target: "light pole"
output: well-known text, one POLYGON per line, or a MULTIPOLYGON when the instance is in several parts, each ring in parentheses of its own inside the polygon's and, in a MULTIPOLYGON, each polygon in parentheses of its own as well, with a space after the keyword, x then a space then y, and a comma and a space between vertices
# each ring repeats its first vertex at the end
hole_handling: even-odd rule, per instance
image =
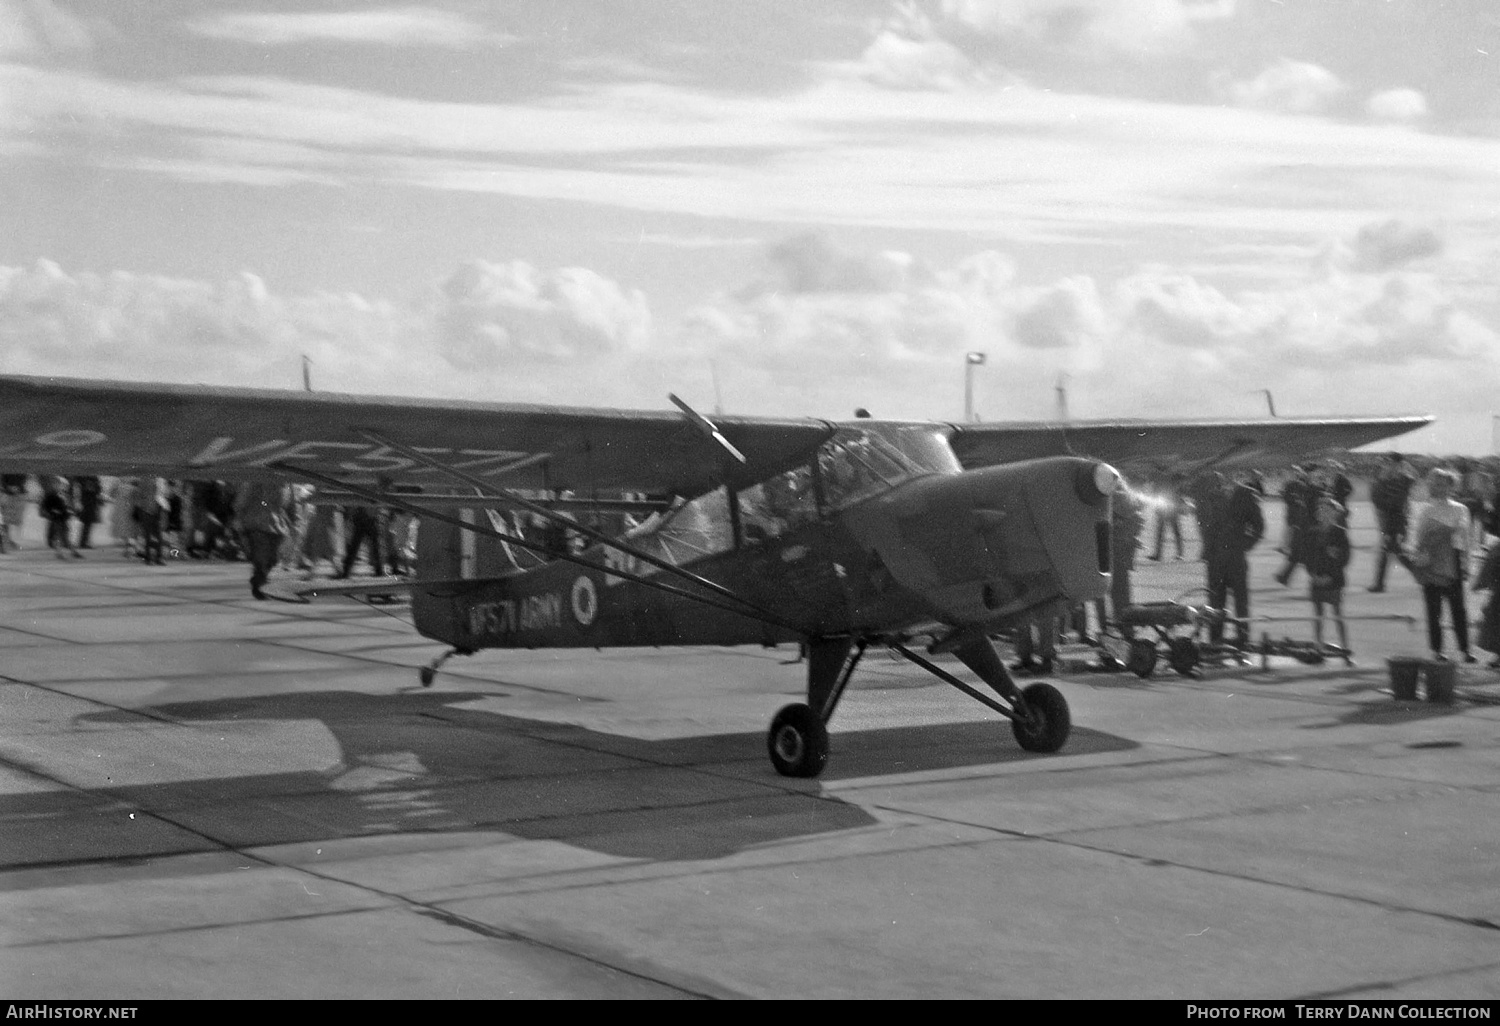
POLYGON ((973 398, 973 384, 974 368, 986 362, 986 353, 978 351, 971 351, 966 354, 965 371, 965 403, 964 416, 965 422, 971 423, 975 421, 973 398))

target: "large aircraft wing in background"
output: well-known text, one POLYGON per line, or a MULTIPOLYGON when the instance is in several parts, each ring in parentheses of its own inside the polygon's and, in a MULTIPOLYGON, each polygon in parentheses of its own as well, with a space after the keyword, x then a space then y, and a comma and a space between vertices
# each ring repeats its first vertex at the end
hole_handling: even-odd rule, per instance
POLYGON ((1078 455, 1104 460, 1128 475, 1147 473, 1187 473, 1199 470, 1286 465, 1332 450, 1350 449, 1404 434, 1432 423, 1433 416, 1358 418, 1279 418, 1243 421, 1179 421, 1129 420, 1038 423, 991 423, 958 426, 951 440, 955 453, 966 469, 1057 455, 1078 455))
POLYGON ((237 480, 277 476, 273 465, 287 464, 351 483, 383 480, 395 486, 440 484, 437 472, 397 450, 402 447, 506 489, 579 490, 668 494, 692 498, 726 481, 740 488, 804 461, 836 428, 822 420, 733 417, 714 418, 722 441, 705 436, 704 421, 673 412, 615 410, 68 379, 0 376, 0 469, 19 472, 237 480), (726 440, 745 460, 729 457, 726 440))

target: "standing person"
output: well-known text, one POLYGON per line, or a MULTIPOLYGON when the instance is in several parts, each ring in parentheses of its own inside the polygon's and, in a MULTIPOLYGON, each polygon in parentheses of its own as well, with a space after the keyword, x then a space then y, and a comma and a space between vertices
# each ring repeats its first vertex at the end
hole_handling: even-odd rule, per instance
POLYGON ((1348 652, 1347 628, 1342 612, 1342 595, 1346 584, 1345 571, 1350 559, 1350 546, 1347 530, 1343 522, 1346 510, 1332 498, 1325 497, 1319 504, 1316 525, 1309 538, 1307 566, 1310 578, 1310 596, 1314 609, 1314 635, 1319 652, 1323 652, 1323 627, 1324 605, 1328 606, 1338 632, 1340 648, 1344 649, 1346 665, 1353 666, 1352 656, 1348 652))
POLYGON ((135 555, 136 542, 138 531, 135 516, 134 495, 139 486, 138 480, 131 478, 118 478, 113 484, 110 494, 111 507, 110 518, 110 528, 112 537, 120 544, 124 555, 128 557, 135 555))
POLYGON ((413 516, 405 511, 392 508, 388 510, 387 550, 388 562, 392 574, 409 574, 414 572, 414 552, 411 547, 413 516))
POLYGON ((1212 529, 1210 522, 1212 513, 1223 478, 1222 474, 1215 472, 1201 473, 1190 481, 1186 491, 1190 498, 1200 545, 1199 559, 1204 561, 1208 560, 1208 551, 1207 538, 1212 529))
POLYGON ((1295 467, 1292 475, 1283 487, 1282 496, 1286 509, 1286 527, 1284 536, 1285 564, 1274 576, 1276 581, 1284 586, 1288 584, 1297 567, 1307 562, 1306 544, 1309 534, 1316 523, 1316 513, 1319 491, 1312 478, 1310 465, 1295 467))
POLYGON ((22 547, 20 542, 27 505, 27 474, 7 474, 0 477, 0 491, 3 491, 4 513, 4 541, 11 549, 18 550, 22 547))
POLYGON ((102 501, 102 488, 98 476, 87 475, 74 478, 71 483, 72 499, 80 525, 76 549, 91 549, 91 534, 94 526, 98 523, 100 508, 102 501))
POLYGON ((315 494, 309 496, 310 513, 301 551, 301 559, 309 573, 315 572, 319 561, 326 561, 333 570, 338 568, 337 556, 338 550, 334 537, 334 519, 336 510, 332 505, 317 502, 315 494))
POLYGON ((184 524, 184 503, 182 491, 182 482, 175 480, 166 481, 166 514, 164 526, 164 532, 171 537, 171 552, 174 558, 180 558, 187 545, 183 538, 184 524))
POLYGON ((169 504, 166 492, 166 483, 162 478, 146 477, 138 480, 133 496, 133 507, 140 540, 140 553, 146 565, 164 566, 163 553, 163 536, 169 504))
POLYGON ((1061 617, 1055 607, 1048 607, 1041 610, 1035 610, 1016 627, 1014 648, 1018 659, 1010 668, 1046 676, 1053 671, 1060 631, 1061 617))
POLYGON ((1459 483, 1454 492, 1453 498, 1463 504, 1470 512, 1472 537, 1470 541, 1470 548, 1483 543, 1491 486, 1483 467, 1476 461, 1464 459, 1459 461, 1459 483))
POLYGON ((1489 591, 1489 596, 1482 613, 1476 642, 1478 646, 1497 655, 1486 666, 1491 669, 1500 669, 1500 540, 1490 547, 1472 586, 1473 591, 1489 591))
POLYGON ((346 578, 350 576, 361 545, 368 543, 371 571, 376 576, 383 576, 383 566, 381 558, 381 529, 378 510, 368 506, 360 505, 346 508, 345 519, 350 526, 350 532, 347 540, 342 567, 335 577, 346 578))
POLYGON ((1444 598, 1448 601, 1456 642, 1465 662, 1477 661, 1470 651, 1463 584, 1467 573, 1468 543, 1471 526, 1469 509, 1451 497, 1459 478, 1451 471, 1439 468, 1429 473, 1427 480, 1429 500, 1418 509, 1413 528, 1415 547, 1408 560, 1423 590, 1430 648, 1434 659, 1445 662, 1441 616, 1444 598))
POLYGON ((1163 557, 1166 534, 1169 528, 1175 544, 1176 557, 1179 561, 1183 559, 1183 546, 1181 530, 1181 517, 1184 500, 1182 477, 1174 475, 1169 481, 1167 490, 1160 498, 1156 511, 1155 545, 1152 555, 1146 558, 1152 561, 1160 561, 1163 557))
MULTIPOLYGON (((1204 513, 1206 535, 1204 541, 1207 564, 1207 581, 1210 606, 1223 610, 1228 597, 1233 596, 1238 643, 1243 644, 1247 641, 1249 607, 1247 554, 1260 540, 1264 532, 1264 520, 1256 495, 1250 488, 1217 474, 1220 486, 1213 492, 1204 494, 1209 507, 1204 513)), ((1223 621, 1218 621, 1210 627, 1210 640, 1215 643, 1223 641, 1223 621)))
POLYGON ((1496 541, 1485 555, 1485 560, 1479 567, 1479 573, 1475 573, 1475 591, 1490 591, 1490 600, 1485 601, 1485 608, 1479 617, 1479 635, 1474 641, 1482 648, 1497 655, 1484 665, 1494 669, 1500 669, 1500 541, 1496 541))
POLYGON ((1371 489, 1372 502, 1375 508, 1381 539, 1377 555, 1373 582, 1368 590, 1373 593, 1384 592, 1386 574, 1391 556, 1399 557, 1403 549, 1408 528, 1408 505, 1414 478, 1401 454, 1389 453, 1371 489))
MULTIPOLYGON (((1320 494, 1331 498, 1343 508, 1344 525, 1347 529, 1348 506, 1353 490, 1352 480, 1344 473, 1344 465, 1335 460, 1329 460, 1320 470, 1317 485, 1320 494)), ((1313 514, 1316 518, 1316 507, 1313 514)))
POLYGON ((74 512, 69 501, 67 479, 60 477, 43 477, 42 482, 44 493, 39 506, 40 512, 48 523, 46 539, 48 547, 53 549, 58 560, 66 558, 64 549, 75 558, 82 558, 82 554, 74 548, 69 536, 68 523, 74 512))
POLYGON ((277 561, 282 542, 289 532, 285 511, 289 495, 287 487, 277 482, 251 482, 241 486, 235 501, 236 522, 244 541, 251 567, 250 588, 255 599, 264 600, 268 597, 262 589, 277 561))
POLYGON ((1114 494, 1111 507, 1111 542, 1110 619, 1106 618, 1103 598, 1096 600, 1096 611, 1100 636, 1104 633, 1105 625, 1113 620, 1123 637, 1129 638, 1133 631, 1128 627, 1119 627, 1120 613, 1132 604, 1131 573, 1134 567, 1144 521, 1141 502, 1122 482, 1114 494))

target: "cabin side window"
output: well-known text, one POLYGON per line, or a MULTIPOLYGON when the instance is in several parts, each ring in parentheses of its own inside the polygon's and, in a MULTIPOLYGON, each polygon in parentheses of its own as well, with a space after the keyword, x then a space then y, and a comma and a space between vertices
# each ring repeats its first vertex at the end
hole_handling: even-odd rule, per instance
POLYGON ((654 514, 624 535, 624 540, 640 550, 672 564, 680 566, 701 558, 731 549, 734 544, 726 490, 719 488, 662 514, 654 514))
POLYGON ((743 543, 751 545, 771 539, 818 518, 819 506, 813 470, 810 465, 804 465, 774 476, 761 483, 737 492, 743 543))

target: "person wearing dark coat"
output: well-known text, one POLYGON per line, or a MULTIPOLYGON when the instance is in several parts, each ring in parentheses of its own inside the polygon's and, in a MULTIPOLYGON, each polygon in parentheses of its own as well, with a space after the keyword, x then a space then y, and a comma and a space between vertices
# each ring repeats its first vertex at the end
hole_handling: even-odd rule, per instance
MULTIPOLYGON (((1208 602, 1215 609, 1225 609, 1227 598, 1233 596, 1238 640, 1242 644, 1247 641, 1249 607, 1247 554, 1260 540, 1264 532, 1264 520, 1256 494, 1250 488, 1217 474, 1219 485, 1214 489, 1203 493, 1204 508, 1201 512, 1204 528, 1203 545, 1207 567, 1208 602)), ((1217 643, 1223 640, 1223 621, 1210 626, 1210 641, 1217 643)))
POLYGON ((53 549, 58 559, 65 558, 64 549, 75 558, 83 558, 70 541, 68 523, 74 512, 69 501, 66 478, 42 477, 44 493, 38 509, 48 524, 46 540, 49 548, 53 549))
POLYGON ((1371 488, 1371 497, 1376 513, 1381 540, 1377 555, 1373 582, 1367 590, 1374 593, 1385 592, 1385 580, 1388 567, 1393 557, 1399 558, 1404 549, 1409 523, 1409 504, 1414 478, 1401 453, 1390 453, 1371 488))
POLYGON ((381 537, 384 532, 381 525, 380 511, 363 505, 345 508, 345 520, 350 529, 341 569, 334 576, 338 578, 346 578, 350 576, 362 545, 368 545, 371 571, 376 576, 384 576, 381 552, 381 537))
POLYGON ((81 476, 73 479, 71 483, 73 503, 80 526, 76 549, 91 549, 91 535, 94 525, 98 523, 102 497, 102 487, 98 476, 81 476))
MULTIPOLYGON (((1328 607, 1338 631, 1340 647, 1348 653, 1347 627, 1342 612, 1342 599, 1346 581, 1345 569, 1350 561, 1350 545, 1347 530, 1343 522, 1346 515, 1345 509, 1333 499, 1325 497, 1318 506, 1318 523, 1309 535, 1307 567, 1311 581, 1310 596, 1314 609, 1314 635, 1319 651, 1323 651, 1323 626, 1324 606, 1328 607)), ((1352 658, 1345 654, 1345 663, 1352 666, 1352 658)))
POLYGON ((1282 569, 1275 574, 1275 581, 1286 586, 1298 566, 1307 563, 1307 543, 1310 533, 1316 524, 1316 513, 1320 492, 1311 479, 1308 466, 1294 468, 1293 475, 1282 488, 1282 497, 1286 507, 1286 536, 1285 547, 1286 559, 1282 569))
POLYGON ((1471 588, 1477 592, 1488 591, 1490 595, 1482 613, 1476 642, 1478 646, 1495 654, 1495 658, 1487 663, 1487 668, 1500 670, 1500 540, 1489 548, 1471 588))

